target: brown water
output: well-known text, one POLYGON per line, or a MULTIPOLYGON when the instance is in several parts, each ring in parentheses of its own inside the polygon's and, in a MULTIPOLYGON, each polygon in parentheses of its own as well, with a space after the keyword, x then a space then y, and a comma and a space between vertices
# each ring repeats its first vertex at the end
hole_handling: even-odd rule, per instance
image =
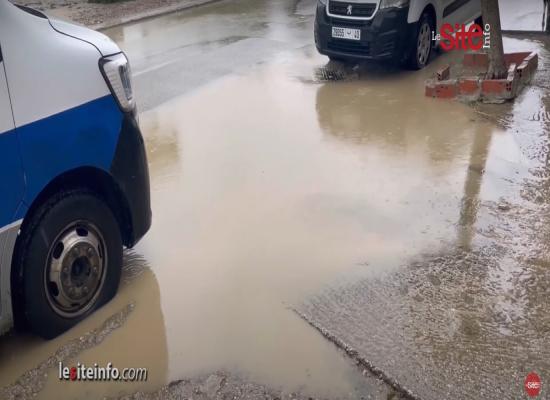
MULTIPOLYGON (((337 71, 341 81, 322 81, 327 65, 309 46, 281 51, 267 62, 228 73, 140 116, 150 161, 154 219, 152 229, 136 250, 151 268, 126 282, 116 300, 72 331, 49 343, 20 334, 0 340, 0 387, 11 385, 28 370, 35 373, 18 382, 15 389, 30 392, 42 390, 40 398, 113 396, 142 389, 153 390, 163 384, 198 373, 226 369, 270 386, 330 397, 357 396, 364 383, 355 366, 291 310, 336 280, 387 276, 418 255, 435 252, 457 242, 466 250, 475 243, 477 223, 487 221, 479 216, 479 202, 520 201, 516 183, 529 176, 529 168, 539 165, 527 155, 514 133, 525 125, 525 108, 483 109, 483 115, 466 105, 423 97, 424 80, 452 56, 439 56, 427 70, 413 73, 373 65, 337 71), (150 368, 150 381, 142 384, 61 384, 57 379, 57 367, 48 367, 48 357, 78 337, 87 341, 114 314, 114 321, 101 342, 72 353, 67 361, 150 368), (129 303, 134 305, 130 312, 117 316, 129 303), (512 117, 501 118, 508 111, 512 117)), ((282 29, 274 6, 267 15, 270 41, 293 35, 295 31, 282 29)), ((532 115, 543 115, 541 93, 527 95, 521 104, 536 107, 532 115)), ((300 37, 310 32, 309 24, 292 25, 300 37)), ((224 6, 222 14, 228 23, 239 19, 224 6)), ((251 29, 260 35, 264 28, 261 24, 251 29)), ((535 135, 546 133, 543 123, 535 135)), ((351 333, 364 339, 364 331, 351 333)))
MULTIPOLYGON (((361 81, 330 83, 308 83, 317 64, 311 59, 305 75, 295 74, 301 69, 292 62, 257 68, 245 76, 229 77, 145 115, 142 119, 150 150, 155 215, 153 231, 139 249, 154 266, 160 284, 170 358, 169 376, 172 380, 199 370, 236 367, 260 381, 292 388, 303 386, 315 392, 335 395, 347 390, 347 376, 334 371, 346 371, 344 365, 326 345, 288 309, 340 275, 359 272, 368 258, 369 272, 386 273, 405 259, 454 239, 469 166, 492 151, 507 150, 514 155, 503 131, 479 117, 466 105, 430 100, 419 95, 425 75, 369 69, 361 81)), ((497 186, 487 194, 498 200, 501 188, 497 186)))
POLYGON ((115 299, 102 309, 70 331, 54 340, 47 342, 33 336, 20 334, 3 337, 0 343, 0 398, 34 398, 34 393, 39 393, 41 398, 82 398, 95 399, 107 395, 112 396, 122 392, 155 388, 165 383, 168 372, 168 356, 163 314, 161 308, 159 286, 155 277, 142 257, 128 254, 125 259, 125 266, 121 287, 115 299), (91 368, 95 363, 105 368, 109 362, 118 368, 148 368, 148 381, 139 383, 107 382, 59 382, 59 364, 60 360, 67 367, 76 367, 78 362, 91 368))

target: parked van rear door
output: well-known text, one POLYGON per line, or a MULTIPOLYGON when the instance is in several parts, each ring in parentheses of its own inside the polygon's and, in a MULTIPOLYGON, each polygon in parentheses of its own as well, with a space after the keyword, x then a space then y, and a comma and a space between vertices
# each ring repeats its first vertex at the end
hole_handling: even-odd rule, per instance
POLYGON ((18 140, 13 118, 7 78, 5 71, 5 61, 3 58, 0 42, 0 236, 7 226, 14 222, 17 219, 16 212, 22 200, 24 189, 24 181, 22 165, 18 140))

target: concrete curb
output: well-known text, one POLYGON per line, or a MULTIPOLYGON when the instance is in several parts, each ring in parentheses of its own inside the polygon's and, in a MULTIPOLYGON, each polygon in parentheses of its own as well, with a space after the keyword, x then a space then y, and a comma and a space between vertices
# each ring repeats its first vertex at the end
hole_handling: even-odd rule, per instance
POLYGON ((170 6, 161 7, 148 11, 139 13, 126 17, 114 19, 116 20, 88 26, 88 27, 95 30, 103 30, 121 25, 135 22, 168 14, 176 12, 190 9, 213 3, 223 1, 221 0, 193 0, 190 2, 183 3, 170 6))
POLYGON ((375 376, 391 387, 406 400, 421 400, 417 395, 407 388, 403 386, 392 377, 376 366, 368 360, 360 355, 353 347, 344 342, 320 325, 316 323, 307 315, 293 308, 292 309, 298 316, 315 329, 324 337, 351 358, 356 364, 361 366, 371 372, 375 376))

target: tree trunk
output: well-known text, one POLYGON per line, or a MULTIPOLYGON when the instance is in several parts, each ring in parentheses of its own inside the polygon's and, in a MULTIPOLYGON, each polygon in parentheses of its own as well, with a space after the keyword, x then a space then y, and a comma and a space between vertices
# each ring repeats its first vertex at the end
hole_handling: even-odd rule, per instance
POLYGON ((545 32, 550 34, 550 0, 544 0, 544 6, 545 10, 544 11, 543 30, 545 30, 545 32))
POLYGON ((504 59, 503 43, 498 0, 481 0, 482 14, 484 23, 490 25, 490 46, 488 54, 489 60, 489 66, 487 74, 487 79, 501 79, 506 77, 507 73, 507 68, 504 59))

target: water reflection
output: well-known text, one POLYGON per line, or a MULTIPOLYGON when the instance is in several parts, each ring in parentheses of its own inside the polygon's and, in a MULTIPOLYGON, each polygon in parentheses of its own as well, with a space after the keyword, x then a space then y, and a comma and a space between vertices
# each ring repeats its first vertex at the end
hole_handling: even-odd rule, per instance
POLYGON ((0 338, 0 399, 33 398, 66 398, 95 399, 105 396, 116 396, 126 393, 158 387, 166 383, 168 358, 164 320, 160 304, 160 294, 158 282, 143 258, 133 253, 126 253, 121 286, 118 295, 113 300, 92 316, 61 336, 51 341, 44 341, 28 334, 20 334, 0 338), (59 381, 58 366, 59 361, 70 367, 80 363, 91 367, 96 363, 100 366, 105 366, 109 363, 118 368, 148 368, 148 382, 80 382, 76 384, 69 381, 59 381))
POLYGON ((469 115, 463 112, 463 105, 444 102, 436 103, 431 99, 425 99, 418 95, 417 80, 407 76, 393 75, 390 80, 377 80, 375 76, 372 81, 346 82, 322 85, 317 92, 316 105, 320 126, 330 135, 357 145, 372 146, 379 146, 389 151, 404 152, 421 152, 419 148, 423 148, 426 156, 439 169, 445 165, 451 166, 464 156, 474 128, 469 115))
POLYGON ((141 127, 146 143, 147 154, 149 165, 153 196, 155 196, 156 192, 170 181, 178 173, 180 166, 180 155, 181 151, 179 141, 179 136, 177 131, 171 123, 169 118, 160 111, 155 110, 146 113, 141 116, 141 127))
POLYGON ((491 144, 493 129, 486 126, 481 125, 474 135, 474 141, 471 148, 471 153, 466 175, 464 186, 464 195, 461 202, 462 203, 458 225, 458 246, 462 249, 467 251, 471 250, 473 238, 476 229, 476 225, 480 203, 480 194, 491 144))

